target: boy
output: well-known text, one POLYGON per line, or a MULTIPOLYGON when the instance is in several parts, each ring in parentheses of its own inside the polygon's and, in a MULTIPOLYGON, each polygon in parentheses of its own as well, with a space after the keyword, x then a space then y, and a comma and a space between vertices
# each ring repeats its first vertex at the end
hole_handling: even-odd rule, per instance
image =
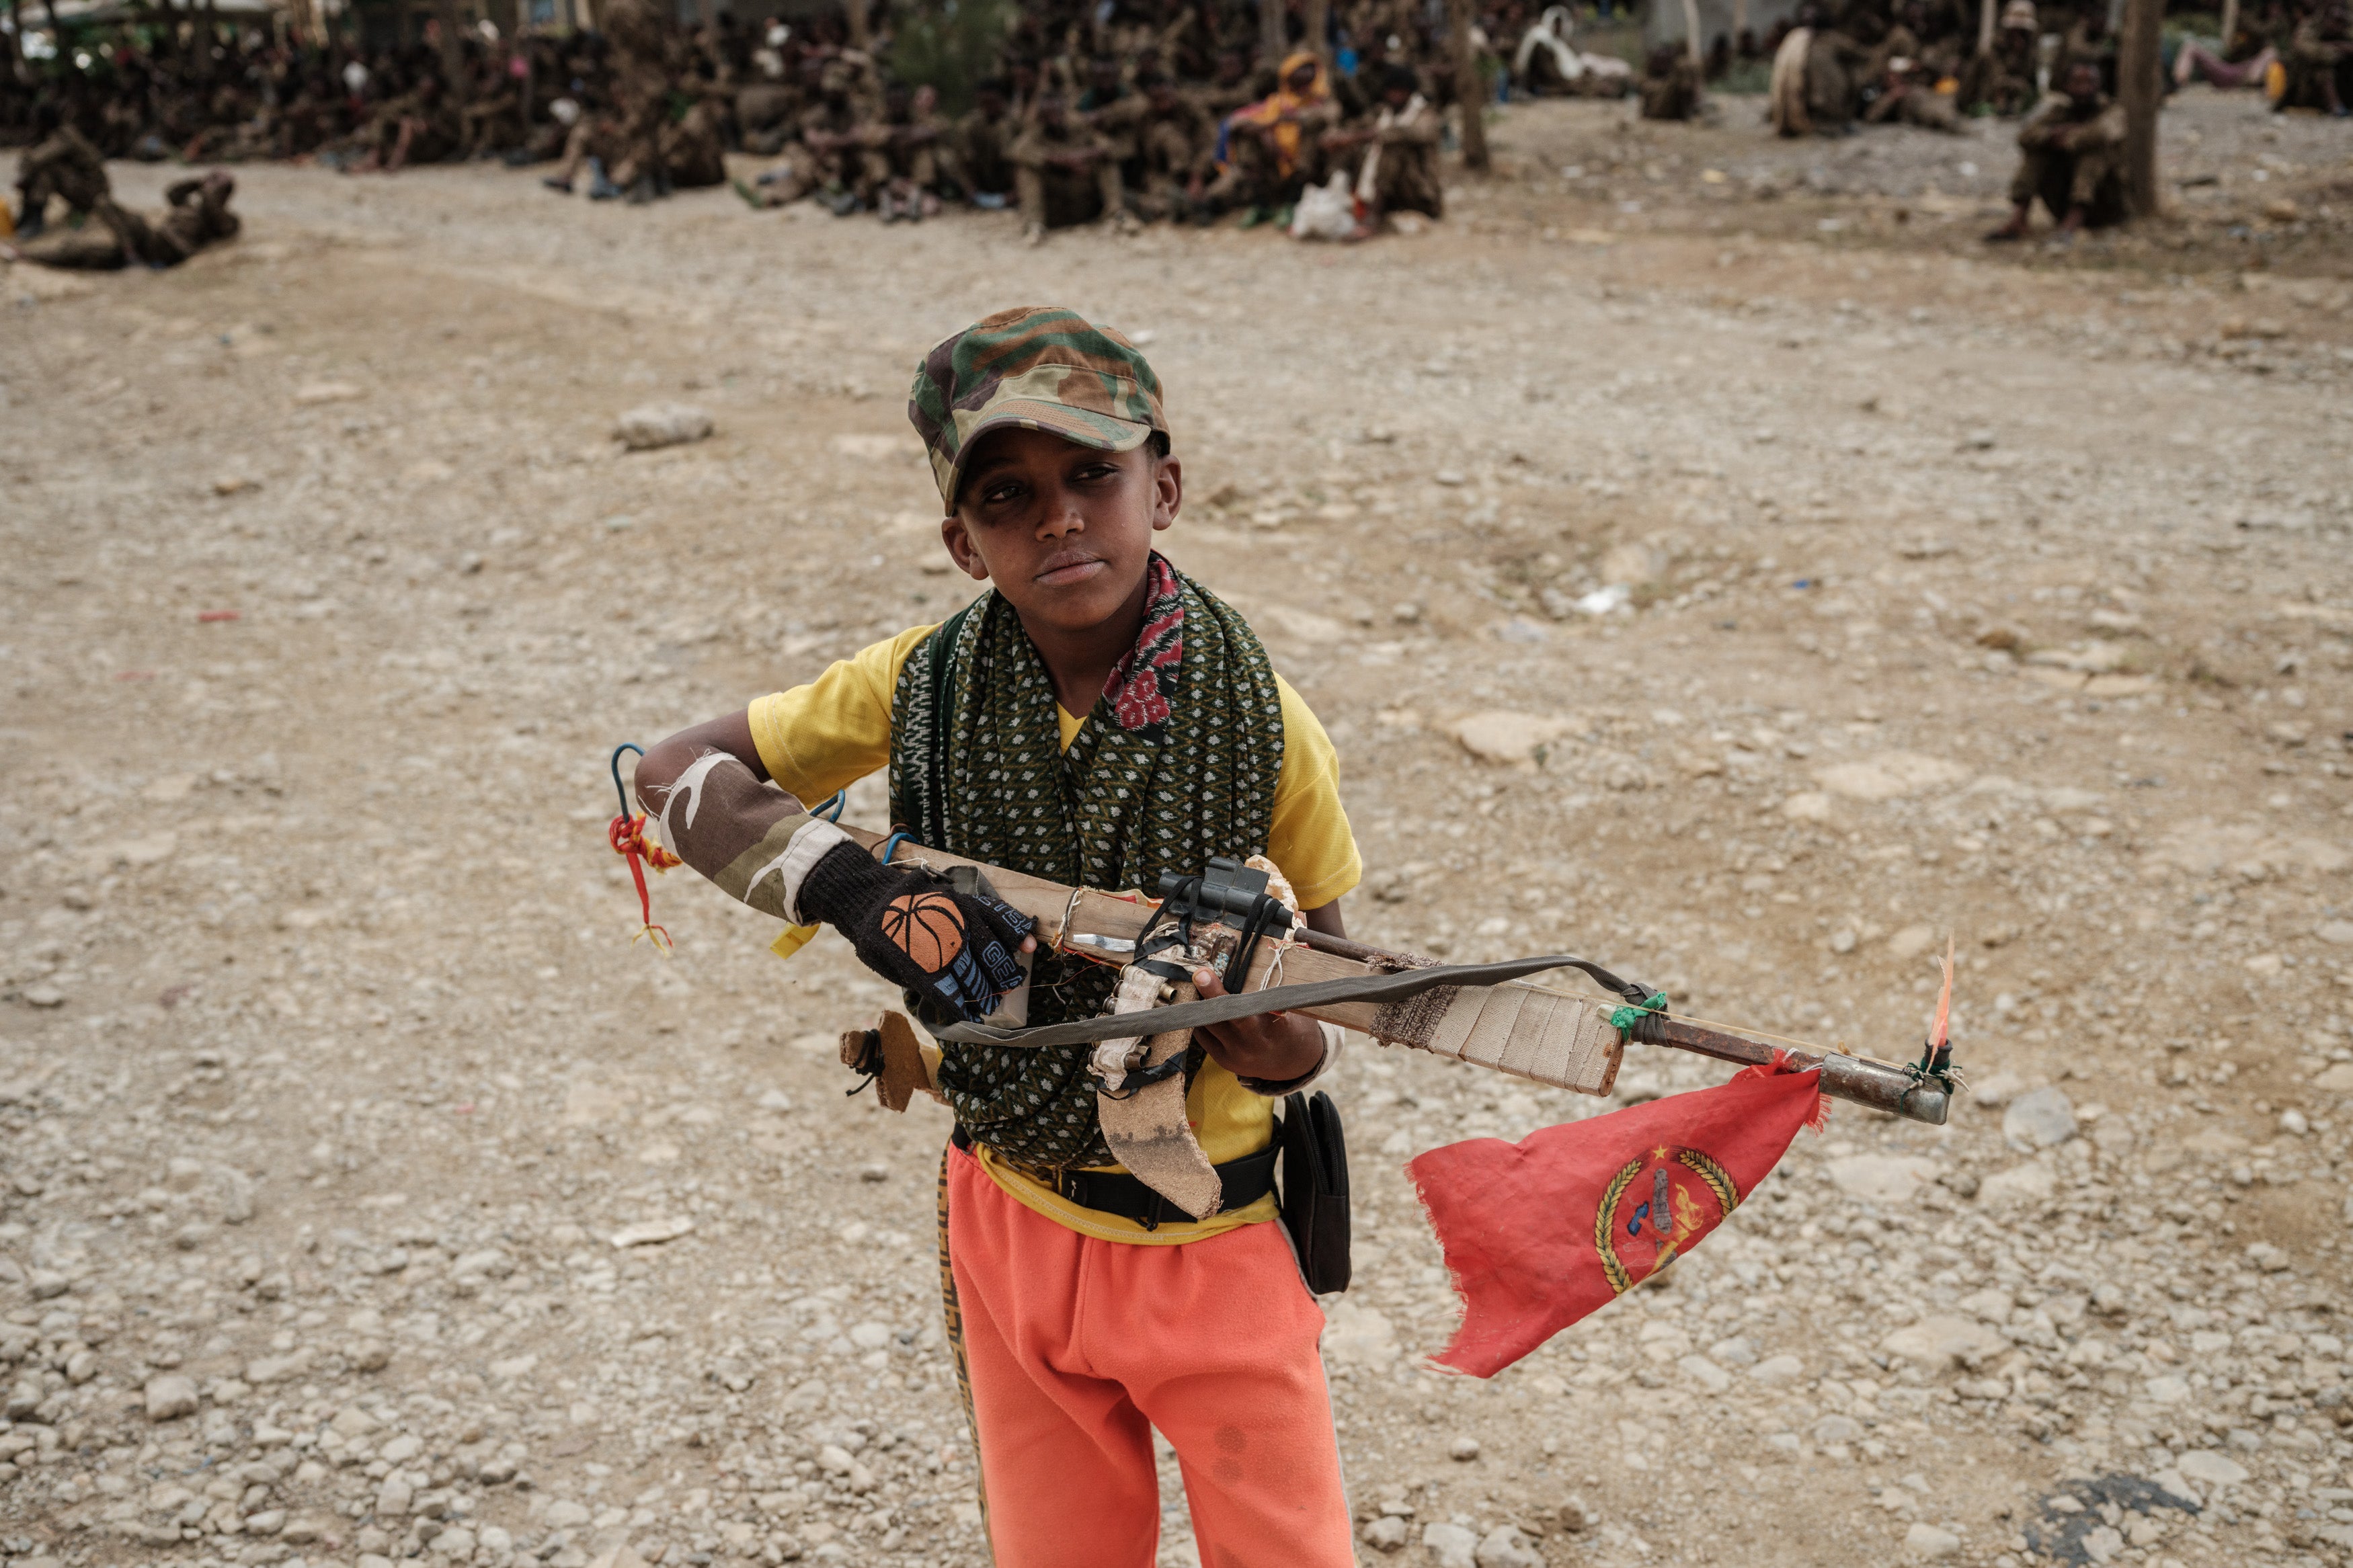
MULTIPOLYGON (((944 509, 942 539, 958 568, 994 587, 942 626, 915 628, 832 666, 819 679, 668 739, 642 758, 637 785, 665 844, 736 898, 794 922, 834 923, 875 970, 965 1018, 986 1017, 1020 980, 1015 953, 1034 952, 1029 1022, 1038 1025, 1105 1011, 1115 972, 1041 951, 1021 914, 913 871, 888 868, 800 806, 888 763, 894 822, 933 847, 1078 886, 1152 889, 1163 871, 1197 874, 1210 856, 1267 855, 1289 879, 1312 927, 1340 934, 1339 899, 1361 875, 1327 737, 1240 617, 1149 548, 1179 514, 1184 489, 1154 373, 1130 342, 1061 309, 1028 309, 996 314, 936 346, 917 373, 909 413, 928 447, 944 509)), ((992 1546, 1004 1568, 1145 1568, 1155 1560, 1158 1506, 1147 1422, 1176 1447, 1205 1563, 1324 1565, 1354 1561, 1318 1340, 1322 1321, 1273 1216, 1271 1101, 1325 1070, 1339 1037, 1308 1018, 1276 1014, 1198 1032, 1187 1063, 1187 1116, 1224 1187, 1223 1205, 1200 1222, 1167 1223, 1156 1195, 1112 1163, 1098 1120, 1089 1050, 945 1046, 937 1081, 958 1122, 942 1174, 947 1321, 976 1432, 992 1546)), ((1205 997, 1222 991, 1205 970, 1194 981, 1205 997)))

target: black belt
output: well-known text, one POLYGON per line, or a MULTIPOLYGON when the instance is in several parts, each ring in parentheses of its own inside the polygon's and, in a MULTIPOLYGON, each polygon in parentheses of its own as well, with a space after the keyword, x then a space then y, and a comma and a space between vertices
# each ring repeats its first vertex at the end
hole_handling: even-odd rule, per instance
MULTIPOLYGON (((1036 1173, 1065 1200, 1090 1210, 1130 1219, 1150 1231, 1167 1222, 1190 1222, 1194 1217, 1130 1173, 1079 1170, 1036 1173)), ((1229 1212, 1248 1205, 1273 1191, 1280 1145, 1272 1142, 1263 1151, 1212 1167, 1222 1184, 1220 1212, 1229 1212)), ((969 1151, 976 1142, 960 1124, 951 1133, 955 1147, 969 1151)))

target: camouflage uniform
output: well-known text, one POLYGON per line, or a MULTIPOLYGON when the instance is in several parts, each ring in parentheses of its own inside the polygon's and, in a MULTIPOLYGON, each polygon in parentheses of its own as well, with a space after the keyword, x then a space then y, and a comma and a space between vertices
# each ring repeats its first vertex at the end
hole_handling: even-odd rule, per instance
POLYGON ((69 124, 19 155, 17 184, 20 192, 19 223, 29 230, 37 230, 51 196, 61 197, 75 216, 89 214, 109 196, 111 188, 99 152, 77 129, 69 124))
POLYGON ((2124 216, 2123 184, 2125 117, 2122 106, 2103 93, 2081 103, 2062 93, 2052 93, 2024 122, 2018 137, 2023 154, 2010 194, 2014 203, 2029 203, 2039 196, 2055 218, 2063 218, 2072 207, 2083 207, 2087 221, 2095 225, 2116 222, 2124 216))
POLYGON ((1070 226, 1113 216, 1124 210, 1124 184, 1110 142, 1097 132, 1069 118, 1057 129, 1041 119, 1028 124, 1011 150, 1019 206, 1025 226, 1044 228, 1070 226), (1083 153, 1098 154, 1087 166, 1073 168, 1053 163, 1056 156, 1083 153))
POLYGON ((225 174, 178 182, 167 190, 167 211, 152 219, 121 208, 111 196, 101 196, 93 209, 97 221, 79 228, 35 238, 18 248, 26 261, 60 268, 114 270, 133 263, 159 268, 176 266, 209 244, 236 236, 240 220, 227 207, 235 184, 225 174))
POLYGON ((958 121, 955 136, 955 152, 960 179, 967 193, 1010 194, 1016 187, 1016 172, 1010 153, 1020 128, 1019 118, 1009 111, 991 121, 977 108, 958 121))

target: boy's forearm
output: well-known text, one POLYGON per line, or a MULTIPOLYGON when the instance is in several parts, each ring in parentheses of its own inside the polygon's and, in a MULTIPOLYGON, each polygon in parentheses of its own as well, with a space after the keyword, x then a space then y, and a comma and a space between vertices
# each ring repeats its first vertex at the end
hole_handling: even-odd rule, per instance
POLYGON ((702 744, 676 767, 672 743, 700 734, 691 730, 649 752, 638 775, 638 795, 663 845, 730 896, 775 918, 802 924, 797 895, 802 881, 818 858, 847 839, 837 827, 811 816, 793 795, 766 786, 741 759, 718 745, 702 744))

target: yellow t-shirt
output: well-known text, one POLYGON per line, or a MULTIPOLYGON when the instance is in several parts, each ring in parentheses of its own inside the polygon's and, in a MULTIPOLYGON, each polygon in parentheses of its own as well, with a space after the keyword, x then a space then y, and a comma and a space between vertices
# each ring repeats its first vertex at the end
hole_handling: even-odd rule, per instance
MULTIPOLYGON (((837 662, 808 684, 757 699, 747 711, 754 742, 772 780, 812 805, 889 763, 892 700, 903 662, 934 627, 921 626, 837 662)), ((1361 878, 1361 860, 1337 790, 1337 754, 1319 721, 1299 695, 1277 676, 1285 739, 1266 852, 1291 882, 1303 910, 1326 905, 1354 889, 1361 878)), ((978 1151, 984 1167, 1005 1192, 1039 1212, 1088 1236, 1126 1242, 1167 1245, 1200 1239, 1276 1215, 1273 1194, 1201 1222, 1165 1223, 1153 1232, 1130 1220, 1080 1207, 1003 1162, 983 1144, 978 1151)), ((1187 1095, 1187 1114, 1211 1163, 1223 1163, 1264 1150, 1272 1136, 1272 1105, 1211 1059, 1196 1076, 1187 1095)), ((1061 744, 1066 751, 1087 721, 1057 706, 1061 744)), ((787 930, 775 950, 787 957, 817 932, 815 926, 787 930)))

